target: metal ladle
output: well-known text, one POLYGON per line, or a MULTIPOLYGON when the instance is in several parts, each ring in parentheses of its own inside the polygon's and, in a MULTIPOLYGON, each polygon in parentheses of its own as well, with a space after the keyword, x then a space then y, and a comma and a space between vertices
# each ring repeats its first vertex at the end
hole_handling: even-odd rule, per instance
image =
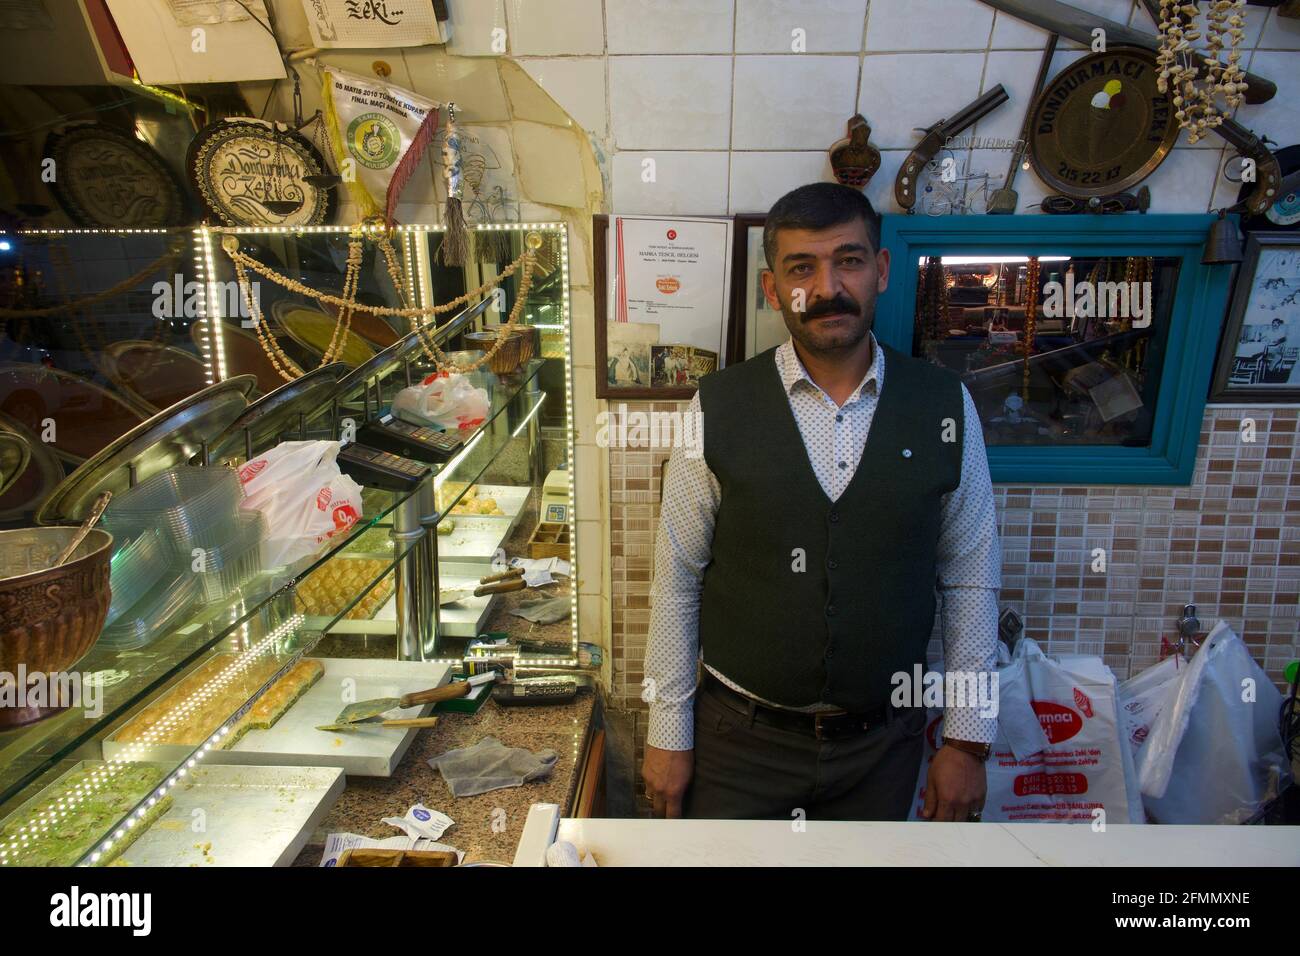
POLYGON ((69 542, 50 567, 57 567, 66 563, 78 547, 101 517, 113 496, 111 491, 104 491, 98 496, 90 513, 69 542))

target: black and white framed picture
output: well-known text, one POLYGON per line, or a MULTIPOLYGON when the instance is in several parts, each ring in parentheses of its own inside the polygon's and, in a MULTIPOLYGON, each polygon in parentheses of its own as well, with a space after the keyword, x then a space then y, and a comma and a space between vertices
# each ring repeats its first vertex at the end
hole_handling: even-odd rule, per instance
POLYGON ((1249 234, 1226 324, 1215 373, 1211 401, 1224 402, 1256 401, 1300 403, 1300 234, 1292 232, 1257 232, 1249 234))

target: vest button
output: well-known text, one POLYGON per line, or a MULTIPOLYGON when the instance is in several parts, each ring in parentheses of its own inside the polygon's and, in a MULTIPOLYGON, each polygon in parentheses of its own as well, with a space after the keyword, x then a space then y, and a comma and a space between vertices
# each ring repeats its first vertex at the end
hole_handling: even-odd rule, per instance
POLYGON ((834 605, 828 605, 826 609, 826 616, 834 616, 836 613, 836 609, 834 605))
POLYGON ((828 515, 830 522, 834 523, 838 523, 839 519, 839 515, 837 511, 833 510, 828 515))
POLYGON ((827 566, 830 570, 834 570, 838 568, 838 562, 833 559, 827 561, 827 566))
POLYGON ((829 659, 829 658, 833 657, 833 648, 828 647, 825 652, 825 658, 829 659))

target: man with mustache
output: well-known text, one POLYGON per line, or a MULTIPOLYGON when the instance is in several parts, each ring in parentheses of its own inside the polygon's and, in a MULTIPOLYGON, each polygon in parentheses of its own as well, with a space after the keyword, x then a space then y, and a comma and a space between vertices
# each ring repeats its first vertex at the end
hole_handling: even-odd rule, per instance
MULTIPOLYGON (((657 816, 706 818, 905 819, 911 804, 923 749, 925 709, 891 703, 894 676, 925 662, 939 591, 945 667, 950 672, 991 672, 995 669, 1000 558, 991 486, 980 423, 969 394, 954 374, 880 345, 872 334, 877 296, 889 285, 890 254, 880 247, 880 217, 859 190, 819 182, 796 189, 776 202, 765 221, 763 294, 782 313, 791 337, 785 344, 703 378, 689 412, 701 424, 702 455, 679 447, 671 458, 663 490, 645 671, 650 711, 643 777, 657 816)), ((986 792, 984 765, 997 722, 972 701, 947 703, 942 744, 929 769, 923 817, 944 820, 978 819, 986 792)))

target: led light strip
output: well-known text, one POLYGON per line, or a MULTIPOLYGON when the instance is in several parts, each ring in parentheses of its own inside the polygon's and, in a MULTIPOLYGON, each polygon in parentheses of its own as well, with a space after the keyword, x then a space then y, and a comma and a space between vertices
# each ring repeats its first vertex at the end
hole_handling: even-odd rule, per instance
MULTIPOLYGON (((234 717, 211 735, 203 744, 166 782, 159 786, 144 805, 138 808, 125 827, 121 827, 100 845, 100 849, 92 853, 89 860, 91 864, 97 863, 129 829, 146 816, 148 810, 185 776, 229 733, 238 717, 234 717)), ((303 614, 295 614, 246 651, 231 665, 213 679, 223 686, 240 670, 244 669, 267 648, 272 647, 279 640, 298 629, 305 620, 303 614)), ((143 744, 134 744, 127 750, 127 754, 136 753, 143 744)), ((197 705, 193 694, 186 702, 191 708, 197 705)), ((201 692, 198 696, 205 701, 211 694, 201 692)), ((114 762, 125 762, 127 758, 115 758, 114 762)), ((247 709, 241 707, 237 714, 241 716, 247 709)))
MULTIPOLYGON (((0 866, 4 866, 10 850, 18 850, 30 842, 30 837, 46 832, 58 818, 66 816, 84 800, 96 794, 112 781, 125 765, 141 762, 146 748, 156 743, 158 738, 225 687, 256 658, 287 634, 297 629, 305 618, 298 613, 246 651, 219 673, 201 690, 189 696, 146 733, 143 740, 134 742, 102 766, 89 772, 90 784, 79 785, 40 812, 34 821, 17 829, 8 843, 0 847, 0 866)), ((178 780, 206 756, 213 746, 225 736, 233 725, 233 720, 213 734, 175 774, 172 779, 161 785, 111 837, 90 857, 93 864, 143 818, 178 780)))

